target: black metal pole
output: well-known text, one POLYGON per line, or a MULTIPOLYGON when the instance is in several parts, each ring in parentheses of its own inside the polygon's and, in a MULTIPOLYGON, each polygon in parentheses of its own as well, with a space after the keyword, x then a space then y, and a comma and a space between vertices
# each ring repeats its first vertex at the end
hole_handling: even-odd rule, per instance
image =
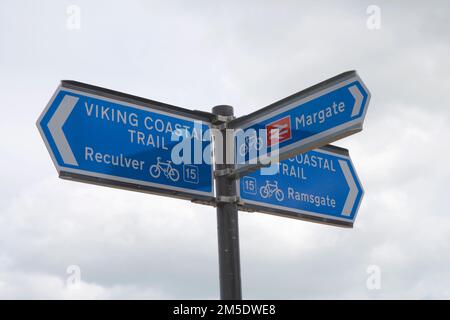
MULTIPOLYGON (((238 221, 238 213, 236 199, 236 183, 234 179, 228 178, 224 172, 234 168, 234 164, 227 164, 227 144, 233 145, 233 141, 228 141, 225 127, 220 129, 223 143, 220 147, 220 140, 216 140, 216 155, 221 152, 223 157, 215 158, 215 162, 216 175, 215 182, 216 186, 217 212, 218 243, 220 290, 220 298, 223 300, 242 300, 240 265, 239 238, 238 221)), ((213 107, 212 112, 218 118, 219 122, 226 123, 234 114, 233 107, 225 105, 213 107)))

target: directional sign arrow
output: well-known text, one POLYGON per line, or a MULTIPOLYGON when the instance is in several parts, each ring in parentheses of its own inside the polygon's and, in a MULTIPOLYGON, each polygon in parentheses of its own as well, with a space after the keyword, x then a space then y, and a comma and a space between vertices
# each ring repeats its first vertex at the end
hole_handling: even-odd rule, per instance
POLYGON ((349 71, 304 90, 268 106, 246 116, 236 119, 230 123, 228 127, 243 130, 243 132, 256 131, 258 144, 253 142, 253 145, 258 145, 258 152, 253 153, 249 152, 251 144, 246 140, 236 140, 237 172, 242 174, 257 169, 261 165, 249 164, 251 160, 260 159, 270 155, 273 150, 278 149, 280 161, 300 153, 309 151, 361 131, 364 119, 370 99, 370 93, 355 71, 349 71), (274 133, 278 135, 275 140, 274 133), (263 147, 259 146, 260 142, 263 147))
POLYGON ((285 160, 279 163, 279 172, 274 175, 262 175, 261 169, 241 177, 238 183, 240 199, 241 210, 259 211, 282 216, 341 226, 352 227, 355 220, 356 215, 364 193, 350 158, 346 149, 330 146, 326 146, 285 160))
POLYGON ((205 156, 212 155, 209 151, 211 141, 203 135, 211 126, 209 115, 106 89, 72 81, 64 81, 57 90, 37 122, 38 127, 61 178, 71 179, 91 183, 189 199, 194 201, 210 203, 214 202, 213 183, 213 168, 211 159, 201 159, 200 163, 194 161, 174 163, 172 156, 172 150, 177 144, 172 135, 174 131, 180 130, 193 139, 189 147, 193 155, 195 146, 200 147, 201 154, 205 156))
POLYGON ((54 140, 57 149, 61 156, 64 163, 71 165, 78 166, 78 162, 77 162, 64 133, 62 128, 66 121, 76 104, 79 99, 75 96, 65 95, 60 104, 57 108, 54 114, 48 123, 48 128, 54 140))

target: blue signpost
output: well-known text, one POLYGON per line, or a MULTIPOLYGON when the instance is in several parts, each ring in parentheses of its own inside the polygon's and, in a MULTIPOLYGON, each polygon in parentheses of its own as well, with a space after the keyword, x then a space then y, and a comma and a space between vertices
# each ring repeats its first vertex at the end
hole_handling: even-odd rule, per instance
POLYGON ((339 148, 332 146, 322 148, 294 156, 279 163, 279 173, 275 175, 262 175, 260 170, 241 177, 238 183, 239 195, 242 209, 260 211, 293 218, 304 219, 310 221, 350 227, 352 226, 363 196, 363 190, 346 149, 339 148))
MULTIPOLYGON (((181 135, 187 133, 200 145, 201 153, 211 156, 211 152, 204 152, 206 148, 211 148, 209 139, 203 140, 203 135, 211 125, 203 118, 175 107, 79 83, 63 81, 37 122, 38 127, 61 177, 111 186, 166 195, 194 200, 210 200, 214 199, 213 188, 213 168, 211 159, 196 161, 193 155, 190 163, 174 163, 171 154, 174 147, 181 139, 181 135), (180 140, 172 139, 173 131, 180 134, 180 140)), ((194 153, 194 141, 192 147, 192 156, 194 153)))
POLYGON ((238 210, 256 211, 339 226, 352 227, 363 196, 363 190, 351 161, 347 150, 327 144, 362 130, 362 126, 370 98, 369 92, 355 71, 349 71, 293 95, 248 115, 235 119, 233 107, 225 105, 215 106, 212 113, 185 109, 111 90, 73 81, 63 81, 36 123, 61 178, 187 199, 192 201, 216 206, 219 253, 220 294, 222 299, 241 299, 241 287, 239 251, 238 210), (267 175, 271 170, 257 170, 269 161, 279 168, 277 174, 267 175), (214 136, 215 151, 214 164, 212 154, 212 136, 214 136), (217 185, 214 195, 213 181, 217 185), (229 163, 235 158, 238 163, 229 163))
POLYGON ((242 117, 230 122, 229 127, 245 131, 252 130, 257 134, 254 139, 241 140, 241 145, 236 145, 236 154, 238 160, 237 172, 244 172, 259 167, 248 163, 257 157, 263 158, 271 152, 274 147, 278 149, 280 160, 317 148, 362 130, 363 123, 370 97, 370 93, 355 71, 349 71, 302 91, 246 116, 242 117), (256 153, 250 153, 252 148, 256 149, 256 153))

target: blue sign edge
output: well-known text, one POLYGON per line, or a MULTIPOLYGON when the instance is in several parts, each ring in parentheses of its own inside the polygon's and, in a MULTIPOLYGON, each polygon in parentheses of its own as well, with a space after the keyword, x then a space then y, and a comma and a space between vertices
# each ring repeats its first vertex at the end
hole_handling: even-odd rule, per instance
POLYGON ((247 200, 240 197, 240 178, 236 180, 236 188, 239 199, 238 208, 242 211, 256 211, 273 215, 324 224, 343 227, 352 228, 356 219, 361 204, 364 197, 365 192, 354 166, 347 149, 342 148, 331 145, 329 145, 316 149, 310 151, 312 151, 331 154, 344 159, 350 163, 349 168, 358 189, 358 195, 352 210, 353 214, 353 218, 350 219, 333 217, 329 215, 319 214, 312 212, 302 210, 298 210, 281 206, 267 204, 265 203, 251 200, 247 200))
MULTIPOLYGON (((283 147, 279 149, 279 159, 283 160, 297 154, 306 152, 323 146, 358 132, 362 130, 362 125, 367 112, 371 97, 371 93, 359 76, 355 71, 348 71, 299 92, 272 104, 246 116, 237 119, 231 122, 229 126, 236 129, 238 128, 244 130, 252 126, 256 123, 275 117, 276 115, 293 109, 302 104, 355 82, 364 90, 363 100, 360 112, 353 120, 340 125, 283 147)), ((261 166, 250 164, 243 164, 236 167, 240 172, 253 171, 261 166)), ((262 155, 262 157, 271 157, 266 155, 262 155)))
MULTIPOLYGON (((210 128, 212 127, 211 122, 207 121, 203 114, 197 117, 191 117, 191 115, 196 113, 186 110, 185 115, 182 108, 155 102, 162 105, 167 111, 160 108, 154 108, 152 104, 146 101, 154 102, 153 100, 141 99, 145 101, 136 101, 137 97, 106 89, 72 81, 70 86, 65 85, 66 81, 62 81, 52 96, 36 122, 37 127, 55 166, 60 178, 129 190, 169 196, 178 198, 210 202, 214 202, 215 183, 214 182, 214 167, 211 163, 211 192, 197 191, 185 188, 169 186, 161 184, 120 177, 77 169, 69 165, 60 165, 58 161, 57 157, 61 157, 50 133, 47 126, 42 124, 45 118, 50 117, 49 110, 57 96, 62 91, 72 92, 76 94, 84 95, 103 100, 119 103, 127 107, 136 108, 143 110, 149 110, 153 112, 165 114, 172 117, 179 118, 191 121, 198 121, 210 128), (123 99, 121 95, 129 97, 135 101, 130 101, 130 99, 123 99), (83 86, 94 88, 90 90, 84 90, 83 86), (176 108, 174 113, 169 112, 172 108, 176 108)), ((56 111, 56 107, 52 114, 56 111)))

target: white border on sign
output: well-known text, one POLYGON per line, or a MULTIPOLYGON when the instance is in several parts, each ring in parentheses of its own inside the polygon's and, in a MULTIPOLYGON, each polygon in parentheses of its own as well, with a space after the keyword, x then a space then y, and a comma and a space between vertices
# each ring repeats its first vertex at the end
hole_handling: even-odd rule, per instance
POLYGON ((173 190, 189 194, 210 196, 214 198, 214 166, 211 160, 211 192, 200 191, 156 183, 140 180, 120 177, 78 169, 62 166, 59 165, 54 154, 41 125, 42 120, 45 115, 60 91, 66 91, 72 93, 90 97, 101 100, 107 101, 111 103, 115 103, 125 107, 137 109, 144 111, 148 111, 188 121, 198 121, 202 126, 205 125, 211 130, 211 124, 200 120, 190 118, 180 115, 176 115, 163 111, 151 108, 151 107, 134 104, 120 100, 101 96, 72 89, 66 88, 60 84, 38 119, 36 124, 47 148, 51 156, 53 162, 59 174, 62 171, 85 175, 98 178, 102 178, 121 182, 130 183, 157 188, 161 188, 167 190, 173 190))
POLYGON ((370 93, 365 85, 357 74, 356 74, 350 78, 318 92, 290 103, 282 108, 275 110, 264 116, 250 120, 239 127, 243 130, 247 129, 257 123, 262 122, 284 112, 288 111, 328 93, 339 89, 351 83, 356 81, 360 84, 367 94, 367 98, 363 107, 362 105, 363 111, 362 115, 355 119, 335 127, 285 146, 279 149, 280 156, 302 146, 306 146, 309 144, 315 144, 316 141, 322 138, 354 128, 358 128, 362 123, 365 117, 368 108, 367 107, 371 97, 370 93))
MULTIPOLYGON (((310 151, 326 154, 343 158, 350 162, 359 187, 361 190, 361 198, 356 208, 355 214, 352 219, 341 218, 336 216, 317 213, 314 212, 276 205, 266 203, 252 200, 245 199, 241 197, 240 188, 240 180, 241 178, 237 180, 236 184, 237 194, 242 205, 249 204, 254 205, 258 207, 263 209, 264 207, 274 209, 282 210, 284 213, 289 212, 296 213, 323 218, 325 218, 331 221, 333 220, 337 221, 354 222, 355 220, 364 196, 364 189, 355 170, 351 157, 336 153, 326 150, 315 149, 310 151)), ((273 214, 273 213, 265 211, 269 214, 273 214)))

